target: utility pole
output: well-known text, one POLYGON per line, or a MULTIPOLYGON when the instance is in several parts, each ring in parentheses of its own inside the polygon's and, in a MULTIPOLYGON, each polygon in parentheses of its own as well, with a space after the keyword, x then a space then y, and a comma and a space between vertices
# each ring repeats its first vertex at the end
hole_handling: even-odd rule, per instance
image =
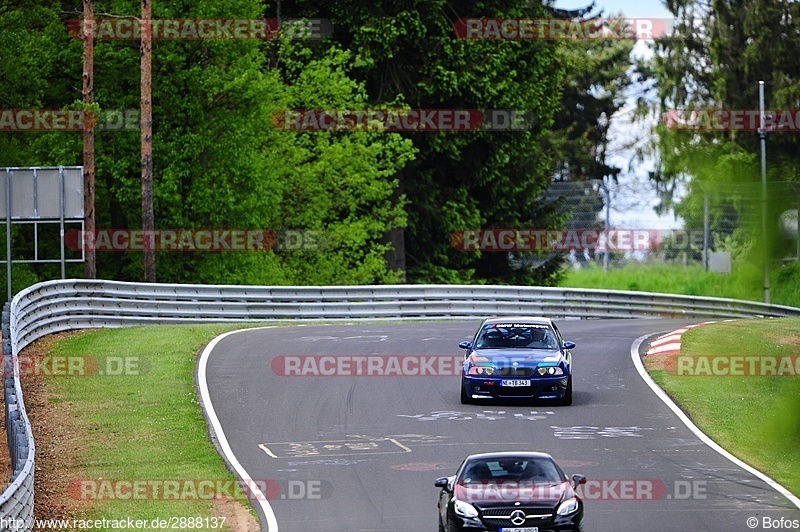
POLYGON ((766 162, 766 142, 765 113, 764 80, 759 81, 759 101, 760 123, 759 131, 761 150, 762 202, 761 200, 762 220, 763 266, 763 279, 764 303, 770 303, 769 255, 770 251, 768 241, 767 218, 767 185, 766 162))
POLYGON ((141 174, 142 200, 142 226, 143 232, 145 277, 146 281, 152 283, 156 282, 156 273, 154 241, 153 173, 152 140, 152 84, 151 80, 152 66, 152 9, 151 0, 141 0, 142 13, 141 64, 141 174))
MULTIPOLYGON (((84 212, 84 230, 94 238, 95 232, 95 182, 94 119, 87 120, 84 114, 83 149, 84 212)), ((90 105, 94 102, 93 81, 94 29, 94 15, 93 0, 83 0, 83 45, 83 82, 82 97, 85 104, 90 105)), ((84 249, 85 256, 84 269, 84 276, 89 279, 96 279, 96 258, 94 246, 88 246, 88 249, 84 249)), ((81 238, 79 242, 85 242, 85 238, 81 238)))
POLYGON ((610 217, 611 199, 610 192, 610 188, 606 183, 604 179, 601 183, 605 193, 605 221, 604 228, 605 250, 603 261, 603 267, 604 271, 608 271, 610 248, 609 239, 610 217))

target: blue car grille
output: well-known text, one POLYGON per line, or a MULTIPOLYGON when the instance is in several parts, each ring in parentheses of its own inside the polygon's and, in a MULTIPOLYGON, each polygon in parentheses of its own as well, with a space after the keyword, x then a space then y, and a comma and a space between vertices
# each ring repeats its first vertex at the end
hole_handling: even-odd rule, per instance
POLYGON ((527 367, 501 367, 497 369, 497 375, 504 377, 522 377, 527 378, 533 376, 533 368, 527 367))

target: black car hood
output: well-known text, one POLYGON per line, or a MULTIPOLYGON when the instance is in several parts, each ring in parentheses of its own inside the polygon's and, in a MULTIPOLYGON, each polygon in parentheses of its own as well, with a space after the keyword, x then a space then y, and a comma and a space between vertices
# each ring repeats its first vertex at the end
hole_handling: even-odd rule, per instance
POLYGON ((454 497, 482 508, 507 507, 517 502, 527 505, 542 506, 556 506, 559 502, 575 495, 573 488, 569 482, 554 483, 530 482, 526 481, 516 482, 489 481, 484 483, 474 482, 466 484, 455 484, 454 489, 454 497))

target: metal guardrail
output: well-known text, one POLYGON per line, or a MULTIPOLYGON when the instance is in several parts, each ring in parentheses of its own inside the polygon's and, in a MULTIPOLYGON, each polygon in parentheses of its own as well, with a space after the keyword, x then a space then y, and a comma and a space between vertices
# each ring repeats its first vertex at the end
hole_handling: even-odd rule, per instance
POLYGON ((29 529, 32 521, 34 501, 34 459, 35 451, 31 426, 25 408, 20 384, 17 352, 13 350, 13 335, 11 331, 11 306, 6 302, 2 312, 2 358, 5 413, 5 422, 12 474, 9 483, 0 497, 0 530, 16 530, 29 529))
MULTIPOLYGON (((17 294, 4 318, 3 335, 4 354, 9 343, 11 357, 4 357, 4 364, 17 364, 18 353, 35 340, 51 333, 74 329, 152 324, 271 321, 280 320, 318 320, 477 319, 493 315, 545 315, 553 317, 612 318, 676 317, 689 319, 771 317, 800 317, 800 308, 729 299, 638 292, 536 287, 436 285, 338 286, 317 287, 148 284, 74 279, 39 283, 17 294)), ((14 471, 11 482, 0 496, 0 517, 28 519, 32 516, 33 494, 34 448, 30 425, 24 406, 18 375, 16 370, 13 377, 5 377, 6 421, 14 471)))

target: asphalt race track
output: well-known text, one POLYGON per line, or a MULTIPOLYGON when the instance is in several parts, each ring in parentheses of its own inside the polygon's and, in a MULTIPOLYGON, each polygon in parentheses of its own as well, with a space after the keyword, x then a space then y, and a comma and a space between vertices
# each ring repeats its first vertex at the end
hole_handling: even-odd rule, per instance
MULTIPOLYGON (((642 380, 631 360, 631 344, 643 335, 669 331, 692 322, 673 320, 558 320, 564 339, 574 341, 574 405, 460 405, 458 376, 282 376, 276 357, 300 355, 356 356, 361 355, 462 355, 456 344, 470 339, 480 320, 459 322, 431 322, 275 327, 234 333, 218 341, 208 357, 206 372, 210 399, 233 454, 252 479, 267 481, 269 504, 281 531, 382 531, 409 532, 436 531, 438 489, 433 484, 435 477, 452 475, 466 454, 506 450, 549 451, 569 474, 582 473, 589 479, 585 499, 588 531, 740 531, 765 529, 763 520, 799 520, 800 510, 768 484, 720 455, 698 439, 642 380), (748 527, 747 518, 757 518, 757 527, 748 527)), ((268 530, 262 505, 255 503, 264 530, 268 530)))

